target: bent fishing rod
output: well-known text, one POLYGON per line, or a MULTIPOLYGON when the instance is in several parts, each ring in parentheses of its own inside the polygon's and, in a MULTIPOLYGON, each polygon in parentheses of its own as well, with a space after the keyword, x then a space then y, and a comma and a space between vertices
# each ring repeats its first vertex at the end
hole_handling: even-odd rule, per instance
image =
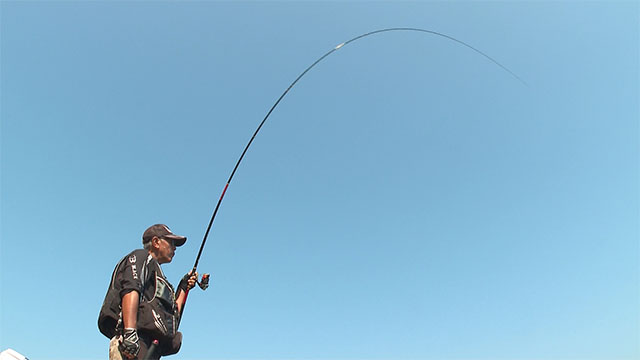
MULTIPOLYGON (((298 82, 306 74, 319 63, 333 53, 347 45, 363 38, 376 34, 387 32, 399 31, 418 32, 439 36, 455 42, 468 48, 495 64, 521 83, 526 86, 529 86, 523 79, 506 67, 488 55, 476 48, 464 42, 453 37, 439 32, 417 28, 401 27, 396 28, 388 28, 372 31, 353 38, 338 45, 320 57, 303 71, 288 87, 280 96, 267 113, 253 134, 236 163, 225 185, 216 205, 208 225, 198 252, 195 262, 190 274, 195 274, 201 256, 210 231, 227 190, 239 166, 255 138, 263 126, 274 110, 288 93, 298 82)), ((204 274, 201 280, 197 282, 201 289, 207 289, 209 281, 209 274, 204 274)), ((159 344, 155 339, 150 347, 145 359, 151 358, 159 344)), ((179 326, 185 306, 189 289, 187 288, 180 312, 178 323, 179 326)))
MULTIPOLYGON (((524 85, 528 86, 525 81, 512 71, 485 53, 474 47, 464 42, 453 37, 439 32, 417 28, 401 27, 395 28, 387 28, 373 31, 360 35, 338 45, 320 57, 303 71, 288 87, 280 96, 267 113, 253 134, 236 163, 225 185, 216 205, 208 225, 201 244, 191 273, 195 274, 201 256, 210 231, 227 190, 240 164, 244 158, 249 148, 257 135, 274 110, 288 93, 298 82, 303 77, 314 67, 330 55, 348 45, 360 39, 380 33, 400 31, 425 33, 442 37, 455 42, 468 48, 492 62, 509 74, 514 78, 524 85)), ((209 278, 209 274, 204 274, 202 280, 197 282, 204 291, 208 286, 209 278)), ((186 296, 182 305, 180 315, 184 310, 187 298, 186 296)), ((188 295, 188 289, 185 294, 188 295)))

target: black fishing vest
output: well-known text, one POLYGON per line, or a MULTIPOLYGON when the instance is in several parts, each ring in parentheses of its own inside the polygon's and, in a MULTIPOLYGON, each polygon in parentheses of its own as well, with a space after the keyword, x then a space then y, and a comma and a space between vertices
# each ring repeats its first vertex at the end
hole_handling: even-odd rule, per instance
POLYGON ((100 332, 108 338, 115 336, 121 330, 121 296, 123 291, 137 290, 141 296, 138 311, 137 327, 140 335, 166 342, 171 342, 177 331, 179 313, 177 309, 175 293, 173 287, 166 279, 157 261, 150 256, 147 251, 140 249, 132 252, 119 261, 112 274, 111 281, 100 311, 98 319, 98 325, 100 332), (127 271, 127 282, 122 280, 127 271), (123 289, 122 283, 127 283, 127 288, 123 289))

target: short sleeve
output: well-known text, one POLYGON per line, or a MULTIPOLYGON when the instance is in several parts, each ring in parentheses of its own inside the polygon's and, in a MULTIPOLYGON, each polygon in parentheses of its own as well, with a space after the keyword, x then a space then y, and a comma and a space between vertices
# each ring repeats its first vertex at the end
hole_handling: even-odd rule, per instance
POLYGON ((144 275, 144 269, 148 254, 143 249, 134 251, 123 261, 118 270, 118 280, 120 284, 120 297, 134 290, 141 294, 143 291, 143 284, 142 280, 144 275))

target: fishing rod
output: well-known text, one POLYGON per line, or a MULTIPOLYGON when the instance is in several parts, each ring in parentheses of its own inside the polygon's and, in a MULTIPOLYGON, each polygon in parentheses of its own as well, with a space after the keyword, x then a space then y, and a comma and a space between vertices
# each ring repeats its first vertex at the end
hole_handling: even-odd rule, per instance
POLYGON ((507 72, 524 85, 528 86, 525 81, 512 71, 485 53, 474 47, 460 40, 448 35, 434 31, 416 28, 401 27, 403 28, 389 28, 372 31, 358 36, 340 44, 323 55, 304 70, 288 87, 277 100, 270 109, 253 134, 236 163, 226 183, 209 222, 196 258, 192 271, 195 273, 207 239, 221 204, 228 188, 239 166, 252 143, 255 138, 271 114, 281 101, 299 80, 314 67, 328 56, 347 45, 360 39, 379 33, 395 31, 409 31, 427 33, 443 37, 458 43, 470 49, 486 58, 507 72))
MULTIPOLYGON (((417 28, 403 27, 397 27, 395 28, 387 28, 373 31, 357 36, 334 47, 319 58, 304 70, 287 88, 280 96, 267 113, 253 134, 236 163, 225 185, 216 205, 206 230, 201 244, 193 267, 190 273, 195 274, 206 242, 211 229, 227 190, 240 164, 244 158, 249 148, 257 135, 274 110, 288 93, 297 83, 297 82, 319 63, 330 55, 349 44, 366 37, 376 34, 387 32, 398 31, 419 32, 439 36, 448 39, 466 47, 486 58, 508 73, 514 78, 524 85, 528 86, 524 80, 512 71, 485 53, 474 47, 464 42, 453 37, 439 32, 417 28)), ((197 283, 204 291, 208 286, 209 278, 209 274, 204 274, 202 280, 197 283)), ((185 307, 187 297, 189 290, 187 290, 185 296, 181 309, 180 318, 185 307)))
POLYGON ((470 49, 486 58, 507 72, 525 86, 529 86, 524 80, 512 71, 485 53, 474 47, 460 40, 448 35, 434 31, 417 28, 400 27, 402 28, 389 28, 372 31, 358 36, 340 44, 323 55, 304 70, 288 87, 280 96, 267 113, 253 134, 236 163, 225 185, 211 217, 196 258, 192 271, 195 273, 207 239, 221 204, 228 188, 239 166, 252 143, 259 132, 271 114, 281 101, 299 80, 314 67, 328 56, 347 45, 365 37, 385 32, 398 31, 407 31, 427 33, 443 37, 458 43, 470 49))

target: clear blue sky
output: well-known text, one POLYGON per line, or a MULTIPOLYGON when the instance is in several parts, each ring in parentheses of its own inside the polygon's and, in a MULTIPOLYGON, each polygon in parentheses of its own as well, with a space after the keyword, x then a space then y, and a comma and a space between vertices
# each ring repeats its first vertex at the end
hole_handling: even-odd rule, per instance
POLYGON ((213 272, 211 289, 191 293, 181 328, 185 336, 179 359, 640 359, 639 10, 638 2, 146 2, 1 2, 1 145, 0 350, 12 348, 34 359, 106 359, 108 341, 97 330, 96 319, 114 264, 126 253, 140 246, 144 228, 160 221, 190 239, 164 269, 174 284, 192 265, 214 206, 238 156, 271 105, 300 72, 332 47, 360 34, 387 27, 416 27, 442 32, 466 42, 492 56, 530 83, 526 88, 493 63, 455 42, 427 34, 394 32, 365 38, 341 49, 312 70, 281 103, 258 136, 230 186, 199 265, 199 272, 213 272))

